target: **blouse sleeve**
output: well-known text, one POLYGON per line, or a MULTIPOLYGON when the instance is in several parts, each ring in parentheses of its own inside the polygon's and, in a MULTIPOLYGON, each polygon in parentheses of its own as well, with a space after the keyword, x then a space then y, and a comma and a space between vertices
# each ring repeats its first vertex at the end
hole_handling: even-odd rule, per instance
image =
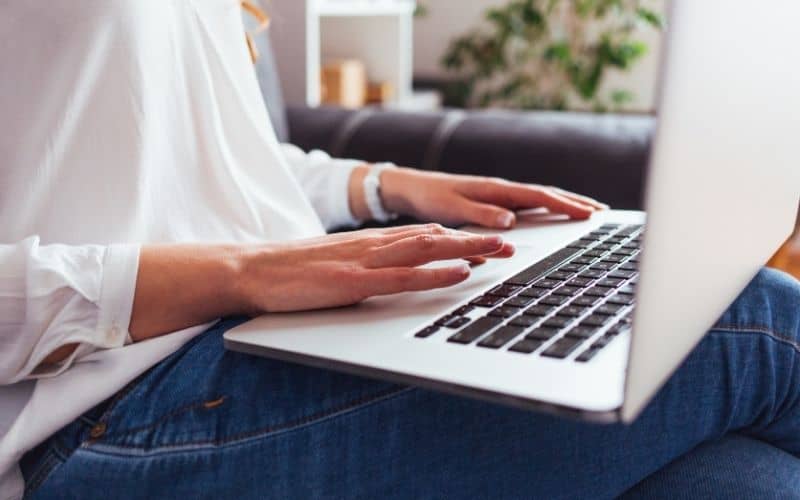
POLYGON ((95 349, 109 349, 123 346, 129 337, 128 330, 132 310, 139 256, 139 247, 135 245, 87 246, 41 245, 38 237, 32 237, 15 244, 0 244, 0 385, 13 384, 22 380, 58 375, 95 349), (65 360, 55 365, 43 364, 43 360, 62 346, 75 344, 79 347, 65 360))
POLYGON ((315 150, 307 153, 292 144, 282 144, 283 153, 303 188, 306 195, 320 218, 327 229, 358 226, 361 222, 354 217, 349 207, 348 188, 349 180, 353 169, 366 163, 358 160, 333 159, 326 152, 315 150))

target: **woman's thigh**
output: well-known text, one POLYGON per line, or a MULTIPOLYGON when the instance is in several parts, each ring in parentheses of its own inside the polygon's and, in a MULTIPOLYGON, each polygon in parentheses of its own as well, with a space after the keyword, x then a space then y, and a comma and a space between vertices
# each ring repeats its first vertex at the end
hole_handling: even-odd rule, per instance
POLYGON ((229 321, 218 325, 154 368, 111 403, 92 432, 89 424, 78 422, 52 440, 60 461, 35 494, 36 498, 69 491, 76 499, 122 495, 131 497, 252 498, 606 498, 617 496, 700 444, 736 432, 750 434, 800 456, 800 375, 797 346, 800 291, 796 282, 772 272, 760 274, 633 425, 592 425, 342 374, 228 352, 222 346, 221 332, 235 324, 229 321))
POLYGON ((733 434, 721 440, 704 443, 646 479, 623 495, 619 500, 651 500, 668 498, 672 500, 691 499, 733 499, 784 500, 800 498, 800 459, 760 440, 733 434))

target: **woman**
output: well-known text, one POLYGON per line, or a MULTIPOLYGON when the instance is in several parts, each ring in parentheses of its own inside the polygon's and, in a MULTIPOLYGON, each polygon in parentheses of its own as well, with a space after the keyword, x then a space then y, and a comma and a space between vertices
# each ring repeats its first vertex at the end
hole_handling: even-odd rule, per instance
MULTIPOLYGON (((759 275, 633 427, 591 426, 404 387, 224 352, 220 334, 242 320, 217 318, 354 304, 371 296, 449 286, 469 278, 469 267, 419 268, 429 261, 463 258, 475 262, 512 255, 513 248, 496 237, 482 237, 431 225, 327 235, 323 230, 397 212, 448 224, 470 222, 500 229, 514 225, 513 208, 541 206, 582 219, 603 205, 574 193, 495 180, 386 169, 379 174, 380 190, 363 180, 374 167, 279 145, 271 133, 244 42, 237 0, 73 0, 69 2, 7 2, 0 5, 3 131, 0 135, 0 385, 0 498, 101 498, 114 497, 377 498, 603 498, 619 495, 696 447, 728 436, 721 446, 706 445, 688 458, 691 470, 712 471, 716 481, 738 481, 743 448, 773 471, 761 487, 799 492, 800 404, 798 353, 800 285, 772 271, 759 275), (732 466, 704 465, 702 457, 721 453, 732 466)), ((639 491, 687 478, 677 461, 639 491)))

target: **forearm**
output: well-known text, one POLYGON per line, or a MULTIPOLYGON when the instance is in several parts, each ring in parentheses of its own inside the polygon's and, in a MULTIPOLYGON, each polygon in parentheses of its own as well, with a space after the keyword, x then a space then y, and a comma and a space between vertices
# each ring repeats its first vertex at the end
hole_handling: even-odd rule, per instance
POLYGON ((143 247, 141 252, 133 308, 129 330, 134 341, 141 341, 200 324, 222 317, 246 312, 246 308, 237 291, 244 255, 249 251, 244 246, 160 245, 143 247))
MULTIPOLYGON (((238 299, 236 289, 246 248, 241 246, 163 245, 143 246, 140 253, 133 306, 129 327, 132 339, 136 342, 159 336, 200 324, 225 316, 243 313, 245 309, 244 302, 238 299)), ((56 350, 44 360, 44 364, 55 364, 67 359, 78 346, 74 344, 67 344, 56 350)))

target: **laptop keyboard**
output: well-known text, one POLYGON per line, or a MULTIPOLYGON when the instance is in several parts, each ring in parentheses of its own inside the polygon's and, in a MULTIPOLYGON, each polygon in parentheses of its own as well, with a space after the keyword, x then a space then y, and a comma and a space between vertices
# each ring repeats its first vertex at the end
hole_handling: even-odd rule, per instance
POLYGON ((643 225, 606 224, 526 269, 416 333, 417 339, 427 339, 444 330, 450 343, 467 346, 474 345, 483 348, 585 363, 590 361, 604 348, 630 328, 638 270, 643 225))

